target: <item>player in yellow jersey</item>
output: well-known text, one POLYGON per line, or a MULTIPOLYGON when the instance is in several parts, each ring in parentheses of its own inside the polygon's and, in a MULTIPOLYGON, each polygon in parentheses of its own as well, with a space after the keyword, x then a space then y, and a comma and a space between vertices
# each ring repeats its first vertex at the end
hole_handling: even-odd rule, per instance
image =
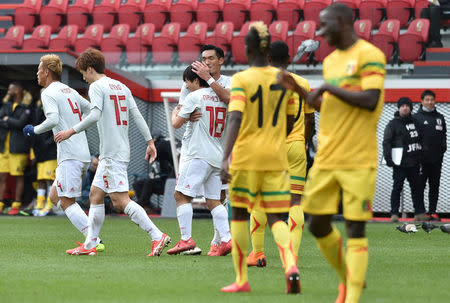
MULTIPOLYGON (((326 57, 323 63, 323 75, 325 83, 308 96, 307 102, 320 110, 320 127, 318 137, 318 149, 313 166, 309 173, 305 188, 305 199, 302 204, 305 212, 310 214, 309 229, 315 237, 319 248, 332 267, 336 270, 341 281, 337 303, 358 303, 364 283, 368 260, 368 241, 365 234, 365 222, 372 218, 372 202, 374 194, 377 165, 377 146, 376 131, 384 100, 385 57, 379 49, 364 40, 358 38, 353 29, 352 10, 344 4, 333 4, 320 12, 320 33, 330 46, 337 46, 336 50, 326 57), (345 255, 342 245, 342 238, 339 232, 331 223, 332 215, 338 212, 338 205, 342 201, 348 239, 345 255)), ((283 73, 280 82, 286 87, 293 89, 296 83, 283 73)))
POLYGON ((249 213, 254 208, 266 213, 268 221, 285 267, 286 293, 300 293, 300 276, 290 247, 289 230, 287 225, 282 219, 282 214, 288 212, 290 204, 289 179, 286 141, 285 137, 292 129, 295 112, 295 103, 289 102, 292 92, 285 89, 276 82, 279 69, 269 66, 267 60, 267 53, 270 43, 270 36, 266 25, 262 22, 256 22, 251 25, 245 40, 246 54, 250 67, 232 76, 229 109, 229 116, 224 153, 221 171, 221 179, 229 183, 229 193, 232 210, 231 232, 232 236, 232 255, 236 276, 236 282, 221 289, 225 292, 250 292, 245 259, 249 249, 248 226, 249 213))
MULTIPOLYGON (((286 139, 287 144, 290 179, 291 205, 289 212, 289 220, 288 222, 295 259, 297 259, 299 249, 302 237, 304 221, 304 216, 302 208, 300 204, 306 177, 306 151, 305 142, 310 138, 314 128, 314 109, 305 104, 305 99, 310 89, 309 82, 305 79, 295 74, 291 74, 300 87, 303 87, 302 96, 298 94, 294 94, 295 102, 299 104, 297 112, 295 116, 295 123, 293 129, 286 139)), ((267 220, 265 214, 256 210, 253 210, 250 217, 250 228, 252 244, 253 249, 247 259, 247 265, 262 267, 266 265, 266 261, 264 253, 264 237, 267 220)), ((286 43, 279 41, 271 42, 268 59, 271 65, 279 68, 286 69, 289 64, 289 49, 286 43)))

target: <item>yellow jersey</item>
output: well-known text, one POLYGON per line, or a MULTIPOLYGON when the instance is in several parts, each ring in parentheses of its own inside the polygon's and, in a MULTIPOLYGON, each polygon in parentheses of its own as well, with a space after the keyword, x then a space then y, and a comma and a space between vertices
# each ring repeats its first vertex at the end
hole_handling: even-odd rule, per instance
POLYGON ((386 60, 382 51, 363 39, 359 40, 346 50, 336 50, 324 59, 323 66, 323 79, 330 84, 351 91, 362 91, 370 89, 377 89, 381 91, 376 108, 372 111, 351 105, 341 100, 328 92, 323 93, 320 116, 320 124, 318 138, 318 148, 314 165, 321 169, 344 169, 377 168, 377 139, 376 135, 377 125, 384 103, 384 86, 386 60))
MULTIPOLYGON (((314 109, 306 104, 305 100, 296 93, 294 93, 293 96, 295 98, 295 102, 298 103, 298 109, 295 115, 295 122, 293 128, 291 132, 288 136, 286 140, 287 144, 293 141, 300 141, 305 142, 305 114, 309 114, 314 112, 314 109)), ((293 77, 299 86, 303 88, 308 92, 310 92, 310 86, 307 80, 300 76, 293 73, 290 73, 293 77)))
POLYGON ((242 112, 242 119, 240 129, 232 152, 230 169, 237 170, 268 171, 279 171, 288 169, 286 138, 287 126, 287 115, 296 115, 296 108, 292 91, 285 89, 278 84, 277 75, 280 69, 270 66, 264 67, 251 67, 232 76, 231 84, 230 101, 228 109, 229 112, 237 111, 242 112))

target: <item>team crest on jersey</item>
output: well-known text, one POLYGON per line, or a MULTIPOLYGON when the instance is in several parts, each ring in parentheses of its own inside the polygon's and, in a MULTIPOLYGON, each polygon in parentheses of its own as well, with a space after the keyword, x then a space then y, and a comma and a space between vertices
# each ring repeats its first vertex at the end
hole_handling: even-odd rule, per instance
POLYGON ((357 66, 357 62, 355 61, 351 61, 349 62, 348 62, 346 70, 347 75, 352 75, 356 73, 357 66))
POLYGON ((439 131, 443 130, 442 120, 439 118, 437 118, 436 121, 437 125, 436 126, 436 130, 441 130, 439 131))
POLYGON ((372 206, 370 202, 371 201, 367 199, 363 201, 362 206, 362 210, 365 212, 371 212, 372 210, 372 206))
POLYGON ((121 180, 119 183, 119 186, 124 184, 121 180))

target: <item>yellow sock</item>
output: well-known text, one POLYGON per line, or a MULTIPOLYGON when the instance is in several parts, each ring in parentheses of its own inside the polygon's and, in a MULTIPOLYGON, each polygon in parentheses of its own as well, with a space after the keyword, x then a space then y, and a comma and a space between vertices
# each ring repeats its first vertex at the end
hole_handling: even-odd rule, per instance
POLYGON ((39 195, 38 194, 36 201, 36 209, 40 209, 44 207, 45 196, 39 195))
POLYGON ((11 207, 13 208, 20 209, 22 203, 17 201, 16 201, 12 203, 11 207))
POLYGON ((282 221, 278 221, 273 224, 271 228, 273 235, 275 241, 278 247, 281 259, 286 273, 292 266, 296 266, 295 262, 294 257, 290 243, 290 235, 288 227, 286 223, 282 221))
POLYGON ((321 238, 316 238, 317 245, 320 250, 324 256, 337 273, 342 283, 346 286, 346 264, 344 258, 343 251, 342 238, 338 230, 333 226, 332 232, 326 236, 321 238))
POLYGON ((368 264, 368 238, 350 238, 347 240, 346 259, 348 273, 347 278, 347 282, 346 303, 354 303, 358 302, 362 291, 368 264))
POLYGON ((248 229, 248 223, 245 219, 245 221, 232 220, 230 230, 231 228, 232 244, 232 257, 236 274, 236 283, 241 286, 248 281, 248 275, 247 270, 246 257, 248 253, 249 246, 248 229))
POLYGON ((53 204, 51 200, 50 201, 50 197, 47 197, 47 201, 45 206, 44 208, 48 210, 51 210, 53 206, 53 204))
POLYGON ((5 205, 5 203, 1 201, 0 202, 0 212, 2 212, 5 205))
POLYGON ((264 252, 264 241, 265 231, 267 220, 266 214, 259 211, 253 210, 250 217, 250 234, 252 245, 253 252, 257 253, 260 252, 264 252))
POLYGON ((298 258, 298 253, 302 238, 304 223, 304 213, 302 207, 299 205, 294 205, 290 207, 289 214, 289 225, 288 225, 290 232, 290 239, 292 244, 292 248, 294 255, 296 263, 298 258))

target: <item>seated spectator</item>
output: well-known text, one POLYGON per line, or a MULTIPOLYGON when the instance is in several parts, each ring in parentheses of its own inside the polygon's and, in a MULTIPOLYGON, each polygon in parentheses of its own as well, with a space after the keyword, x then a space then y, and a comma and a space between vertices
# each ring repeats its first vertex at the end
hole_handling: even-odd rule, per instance
POLYGON ((401 97, 397 103, 398 109, 393 118, 385 128, 383 142, 383 155, 388 166, 393 167, 393 188, 391 194, 391 222, 398 222, 399 218, 400 196, 403 189, 404 180, 407 179, 410 186, 415 215, 414 217, 416 221, 422 221, 426 219, 423 197, 423 191, 421 191, 420 165, 421 159, 421 149, 422 140, 418 122, 412 118, 411 113, 413 108, 411 100, 406 97, 401 97), (400 156, 396 159, 395 154, 396 150, 400 156))
POLYGON ((430 20, 428 47, 443 47, 441 40, 440 30, 441 28, 441 20, 450 20, 450 0, 429 0, 430 4, 428 8, 424 8, 421 12, 420 17, 422 18, 426 18, 430 20))

